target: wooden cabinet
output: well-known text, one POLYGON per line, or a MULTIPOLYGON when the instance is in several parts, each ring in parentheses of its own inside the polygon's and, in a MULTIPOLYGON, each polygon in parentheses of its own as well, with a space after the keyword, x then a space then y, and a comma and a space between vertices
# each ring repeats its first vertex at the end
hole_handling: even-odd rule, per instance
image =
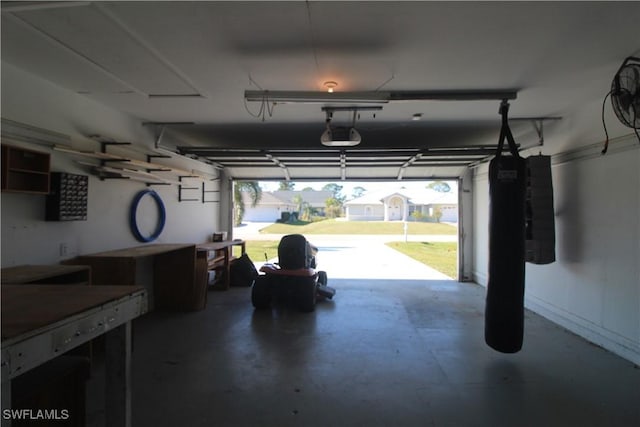
POLYGON ((48 194, 50 189, 50 155, 47 153, 3 144, 1 153, 2 159, 1 191, 5 191, 39 194, 48 194))

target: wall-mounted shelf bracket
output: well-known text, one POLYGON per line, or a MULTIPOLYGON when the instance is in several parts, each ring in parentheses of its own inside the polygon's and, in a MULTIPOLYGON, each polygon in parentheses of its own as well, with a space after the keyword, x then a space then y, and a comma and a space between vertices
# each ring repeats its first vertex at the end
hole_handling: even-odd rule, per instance
POLYGON ((510 118, 509 121, 530 121, 534 128, 538 136, 538 140, 540 145, 544 145, 544 121, 554 121, 561 120, 563 117, 523 117, 521 118, 510 118))
POLYGON ((100 179, 103 180, 110 179, 114 179, 129 180, 130 178, 131 177, 123 176, 117 176, 113 175, 115 176, 101 176, 100 179))
MULTIPOLYGON (((171 156, 165 155, 161 155, 149 154, 145 157, 147 158, 147 163, 153 163, 153 160, 157 158, 165 158, 163 159, 171 158, 171 156)), ((165 168, 159 167, 161 168, 149 168, 145 170, 149 173, 156 172, 169 172, 173 169, 169 168, 165 168)))
POLYGON ((131 143, 129 142, 106 141, 99 141, 101 145, 101 151, 102 153, 106 153, 106 149, 110 146, 112 145, 116 146, 125 145, 131 145, 131 143))
POLYGON ((200 188, 198 187, 186 187, 182 185, 183 179, 186 178, 199 178, 199 177, 191 175, 187 175, 183 176, 179 176, 179 180, 180 184, 178 187, 178 198, 179 202, 188 201, 200 201, 200 199, 190 198, 185 198, 183 197, 183 193, 184 191, 195 190, 200 190, 200 188))
MULTIPOLYGON (((130 145, 130 142, 126 142, 106 141, 98 140, 101 147, 100 152, 106 154, 109 146, 116 145, 114 146, 123 145, 130 145)), ((125 158, 117 159, 119 158, 111 159, 106 159, 102 158, 100 161, 100 166, 106 166, 110 162, 126 162, 130 160, 125 158)), ((129 179, 129 177, 123 177, 119 178, 115 176, 108 177, 100 175, 100 180, 109 179, 129 179)), ((97 135, 91 135, 91 138, 97 139, 100 137, 97 135)))
POLYGON ((217 200, 206 200, 206 196, 207 194, 220 193, 220 191, 218 190, 206 190, 206 187, 205 182, 202 182, 202 203, 218 203, 221 201, 217 200))

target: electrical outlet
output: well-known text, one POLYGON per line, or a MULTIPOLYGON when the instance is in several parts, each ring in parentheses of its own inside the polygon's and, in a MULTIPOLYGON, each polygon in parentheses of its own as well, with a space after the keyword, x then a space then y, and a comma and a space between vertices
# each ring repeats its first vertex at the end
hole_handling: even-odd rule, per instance
POLYGON ((60 243, 59 248, 59 254, 62 258, 63 257, 68 255, 68 247, 67 243, 60 243))

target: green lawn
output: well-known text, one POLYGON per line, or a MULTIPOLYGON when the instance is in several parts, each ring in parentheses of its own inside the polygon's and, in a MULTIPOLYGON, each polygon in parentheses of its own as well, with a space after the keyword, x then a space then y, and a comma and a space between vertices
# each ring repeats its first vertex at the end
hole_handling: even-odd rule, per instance
POLYGON ((246 252, 250 259, 254 262, 265 262, 265 252, 267 255, 267 259, 277 258, 277 248, 280 241, 247 240, 249 241, 245 241, 246 252))
MULTIPOLYGON (((366 235, 386 234, 389 235, 403 235, 404 231, 403 227, 404 223, 400 221, 387 222, 383 221, 337 221, 334 219, 330 219, 309 223, 302 221, 295 224, 283 224, 279 223, 273 224, 260 230, 261 233, 268 234, 321 234, 330 235, 343 234, 366 235)), ((438 223, 416 222, 409 222, 407 232, 411 235, 423 234, 442 235, 455 235, 457 231, 456 227, 446 224, 438 223)))
POLYGON ((454 279, 457 277, 457 243, 453 242, 390 242, 386 244, 396 250, 454 279))

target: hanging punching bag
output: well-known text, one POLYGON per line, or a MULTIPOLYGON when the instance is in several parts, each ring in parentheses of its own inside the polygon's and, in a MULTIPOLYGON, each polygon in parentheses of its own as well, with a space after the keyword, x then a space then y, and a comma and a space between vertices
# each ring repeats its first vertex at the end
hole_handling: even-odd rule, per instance
POLYGON ((525 232, 526 162, 519 154, 508 124, 507 116, 509 104, 504 100, 501 106, 502 124, 497 152, 489 167, 489 184, 490 196, 489 219, 489 267, 485 314, 485 342, 495 350, 505 353, 516 353, 522 348, 524 324, 525 232), (510 155, 502 155, 505 137, 508 142, 510 155))

